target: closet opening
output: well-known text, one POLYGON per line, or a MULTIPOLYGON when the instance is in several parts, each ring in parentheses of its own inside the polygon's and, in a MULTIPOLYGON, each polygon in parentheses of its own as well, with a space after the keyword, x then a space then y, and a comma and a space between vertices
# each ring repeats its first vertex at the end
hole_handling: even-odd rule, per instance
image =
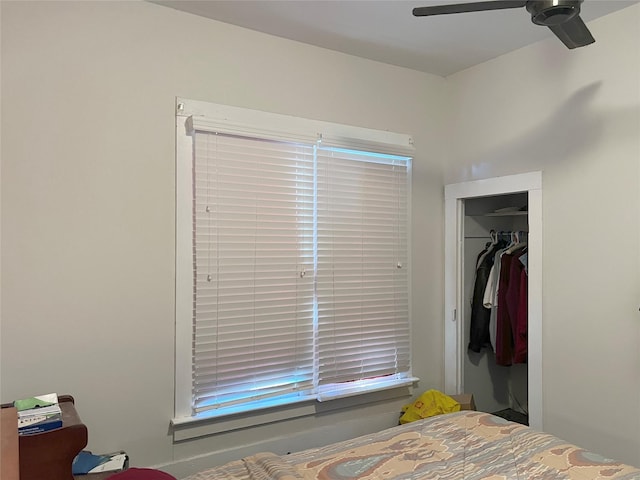
POLYGON ((528 214, 528 193, 515 193, 511 194, 468 199, 464 201, 463 274, 464 290, 462 308, 464 357, 463 364, 465 390, 472 392, 480 409, 507 419, 528 425, 527 312, 528 299, 526 262, 527 256, 528 214))
MULTIPOLYGON (((542 172, 527 173, 454 184, 445 185, 445 393, 473 393, 478 410, 496 414, 529 425, 538 430, 543 430, 542 378, 542 172), (497 316, 501 298, 496 296, 497 304, 492 327, 490 307, 481 317, 485 320, 471 323, 478 262, 488 244, 494 247, 499 243, 502 250, 520 242, 520 254, 526 253, 526 258, 516 258, 520 278, 526 261, 525 284, 514 283, 510 298, 511 306, 520 310, 520 320, 526 319, 526 339, 505 336, 509 329, 499 330, 497 316), (482 323, 488 318, 490 330, 482 323)), ((485 287, 479 286, 476 302, 484 306, 485 287)), ((497 249, 491 252, 494 263, 497 249)), ((490 275, 490 267, 483 274, 490 275)), ((504 285, 503 294, 509 289, 504 285)), ((519 328, 515 321, 512 328, 519 328)), ((503 328, 506 320, 501 318, 503 328)), ((507 323, 512 326, 510 316, 507 323)))

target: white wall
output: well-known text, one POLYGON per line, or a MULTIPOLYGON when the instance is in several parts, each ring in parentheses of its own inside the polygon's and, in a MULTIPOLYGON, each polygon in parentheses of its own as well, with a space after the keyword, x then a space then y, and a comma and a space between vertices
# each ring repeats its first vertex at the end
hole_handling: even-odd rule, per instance
POLYGON ((634 6, 590 23, 596 44, 569 52, 555 37, 448 77, 452 110, 450 129, 454 138, 462 138, 465 142, 452 142, 449 163, 444 166, 445 183, 541 170, 543 174, 543 400, 545 429, 573 442, 627 462, 640 465, 640 311, 640 232, 640 6, 634 6))
POLYGON ((420 391, 442 385, 442 175, 437 161, 443 155, 445 79, 344 55, 238 28, 145 2, 2 2, 2 77, 2 271, 1 402, 48 391, 74 394, 80 415, 89 428, 89 448, 97 452, 125 449, 136 466, 158 465, 219 451, 221 460, 274 439, 280 450, 292 450, 393 425, 406 398, 379 402, 361 411, 345 410, 173 445, 168 423, 173 414, 174 294, 174 98, 178 96, 414 135, 417 148, 413 169, 414 240, 413 299, 415 351, 414 372, 421 378, 420 391))
POLYGON ((264 35, 142 2, 0 2, 1 7, 2 113, 2 272, 1 402, 47 390, 74 394, 94 451, 127 450, 135 466, 158 465, 216 451, 232 456, 237 449, 274 438, 280 449, 352 435, 392 422, 402 400, 380 402, 357 414, 348 410, 172 445, 168 422, 173 412, 174 148, 173 101, 178 96, 411 134, 418 145, 413 170, 414 372, 421 377, 420 390, 442 386, 443 250, 443 184, 543 169, 544 211, 544 426, 556 434, 627 462, 640 464, 640 320, 638 306, 640 260, 639 33, 639 10, 636 6, 591 23, 597 44, 569 53, 554 38, 486 63, 445 80, 264 35), (451 152, 445 151, 443 115, 451 107, 451 152))

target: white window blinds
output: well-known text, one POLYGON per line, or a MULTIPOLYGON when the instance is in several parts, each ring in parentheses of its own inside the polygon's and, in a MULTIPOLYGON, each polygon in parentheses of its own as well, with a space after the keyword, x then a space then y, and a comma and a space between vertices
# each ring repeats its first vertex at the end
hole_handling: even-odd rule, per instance
POLYGON ((193 101, 178 102, 177 128, 176 227, 176 424, 313 399, 323 400, 409 384, 416 380, 410 375, 409 254, 410 162, 410 136, 193 101))
POLYGON ((410 367, 409 305, 408 288, 408 173, 409 163, 407 158, 334 148, 323 148, 318 151, 317 239, 318 243, 317 275, 319 383, 324 391, 329 392, 342 382, 350 382, 407 373, 410 367))
POLYGON ((204 132, 196 132, 194 162, 194 312, 193 403, 195 412, 274 397, 296 392, 311 391, 313 379, 313 168, 313 146, 204 132))

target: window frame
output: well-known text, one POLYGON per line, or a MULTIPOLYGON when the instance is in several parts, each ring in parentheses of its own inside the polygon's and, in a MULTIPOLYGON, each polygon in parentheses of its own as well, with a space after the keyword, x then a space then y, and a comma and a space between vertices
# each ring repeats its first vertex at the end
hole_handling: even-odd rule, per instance
MULTIPOLYGON (((193 178, 192 174, 193 144, 192 130, 197 127, 233 134, 248 135, 260 138, 314 143, 321 139, 323 145, 375 151, 411 157, 414 150, 412 138, 408 135, 337 124, 193 100, 176 98, 176 264, 175 313, 176 317, 175 356, 175 409, 172 424, 176 426, 233 415, 234 411, 224 412, 211 412, 205 415, 192 416, 192 313, 193 309, 192 212, 192 199, 193 178)), ((301 398, 298 407, 294 404, 289 408, 303 415, 310 414, 309 406, 320 401, 413 385, 418 379, 409 374, 404 378, 391 379, 386 385, 381 384, 374 390, 366 388, 365 383, 323 398, 301 398)), ((408 269, 409 323, 411 318, 411 278, 409 261, 408 269)), ((407 238, 409 259, 411 250, 411 228, 409 219, 407 238)), ((409 180, 408 191, 408 218, 411 218, 411 194, 409 180)), ((246 410, 243 415, 253 417, 260 412, 246 410)), ((408 174, 410 180, 410 161, 408 174)))

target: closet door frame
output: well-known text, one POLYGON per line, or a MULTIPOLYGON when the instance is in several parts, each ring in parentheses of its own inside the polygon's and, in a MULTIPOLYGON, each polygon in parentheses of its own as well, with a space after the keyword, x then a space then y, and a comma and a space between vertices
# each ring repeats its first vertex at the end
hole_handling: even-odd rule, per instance
POLYGON ((542 172, 531 172, 527 173, 445 185, 445 329, 445 392, 455 394, 464 393, 464 380, 463 363, 466 347, 463 343, 464 333, 462 328, 464 324, 462 316, 464 298, 463 293, 464 200, 473 198, 527 192, 528 196, 528 221, 529 225, 528 246, 528 408, 530 426, 541 431, 543 427, 542 341, 542 172))

